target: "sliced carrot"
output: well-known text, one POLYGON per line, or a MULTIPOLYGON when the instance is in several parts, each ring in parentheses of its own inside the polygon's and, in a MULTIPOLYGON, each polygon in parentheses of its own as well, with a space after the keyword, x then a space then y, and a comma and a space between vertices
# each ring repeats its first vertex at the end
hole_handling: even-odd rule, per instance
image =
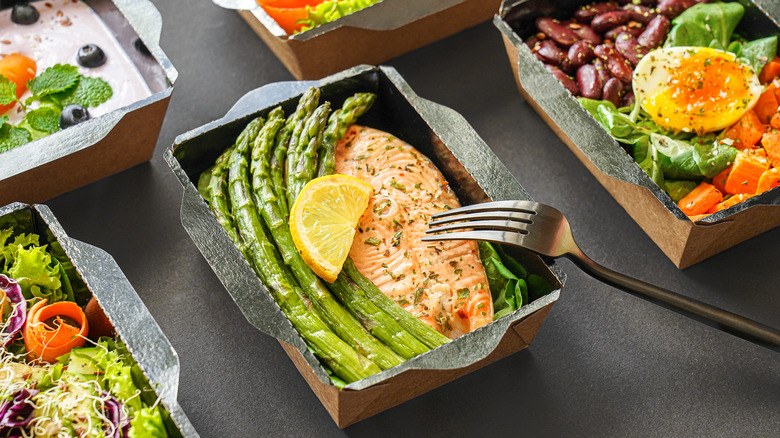
POLYGON ((759 194, 771 189, 780 185, 780 168, 772 168, 767 170, 763 173, 759 179, 757 186, 756 194, 759 194))
POLYGON ((734 148, 741 149, 752 147, 758 143, 766 130, 766 126, 761 122, 754 111, 750 110, 733 126, 723 133, 725 137, 735 140, 734 148))
POLYGON ((736 157, 731 171, 724 185, 726 193, 731 194, 738 194, 740 193, 755 194, 759 178, 764 171, 769 168, 769 161, 764 157, 739 151, 736 157))
POLYGON ((759 81, 763 84, 768 83, 779 76, 780 76, 780 58, 776 57, 769 61, 762 69, 759 75, 759 81))
POLYGON ((736 194, 721 202, 713 206, 708 212, 711 214, 728 208, 754 196, 755 195, 749 194, 736 194))
POLYGON ((768 124, 773 116, 778 113, 778 101, 775 95, 773 87, 770 85, 766 91, 760 95, 759 99, 753 110, 756 114, 759 120, 764 124, 768 124))
POLYGON ((86 317, 81 308, 74 302, 61 301, 47 306, 47 300, 40 300, 32 307, 28 313, 23 332, 24 343, 30 360, 39 360, 51 363, 55 362, 57 358, 69 352, 74 348, 83 346, 89 329, 86 317), (57 323, 52 327, 46 324, 46 320, 53 320, 57 323), (76 326, 68 322, 65 318, 74 321, 76 326))
POLYGON ((707 212, 712 206, 722 201, 723 197, 721 192, 711 184, 702 182, 687 195, 680 200, 678 205, 685 214, 689 216, 702 214, 707 212))
POLYGON ((761 144, 765 150, 770 161, 774 167, 780 167, 780 132, 768 132, 762 137, 761 144))
POLYGON ((4 321, 5 309, 7 298, 6 294, 4 290, 0 289, 0 323, 1 325, 4 321))
POLYGON ((780 113, 775 113, 777 114, 773 115, 770 121, 770 126, 775 129, 780 129, 780 113))
MULTIPOLYGON (((16 97, 21 98, 27 88, 28 81, 34 78, 36 74, 37 66, 34 60, 18 53, 13 53, 0 59, 0 75, 4 76, 16 85, 16 97)), ((0 114, 4 113, 13 107, 15 103, 4 105, 0 105, 0 114)))
POLYGON ((725 184, 732 169, 733 165, 728 167, 721 172, 712 179, 712 184, 722 193, 726 193, 725 184))

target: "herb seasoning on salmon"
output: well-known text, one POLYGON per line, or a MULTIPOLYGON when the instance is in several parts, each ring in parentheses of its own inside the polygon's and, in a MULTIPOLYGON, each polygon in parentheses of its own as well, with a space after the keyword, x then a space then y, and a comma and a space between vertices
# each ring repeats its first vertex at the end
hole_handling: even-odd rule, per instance
POLYGON ((383 293, 426 323, 452 339, 485 325, 493 320, 493 304, 485 271, 480 259, 477 243, 473 241, 457 241, 430 243, 421 241, 431 216, 436 213, 461 206, 441 173, 431 162, 413 147, 388 133, 367 127, 352 125, 336 148, 336 172, 356 177, 372 185, 374 189, 368 207, 360 220, 357 233, 350 251, 350 256, 360 272, 376 284, 383 293))

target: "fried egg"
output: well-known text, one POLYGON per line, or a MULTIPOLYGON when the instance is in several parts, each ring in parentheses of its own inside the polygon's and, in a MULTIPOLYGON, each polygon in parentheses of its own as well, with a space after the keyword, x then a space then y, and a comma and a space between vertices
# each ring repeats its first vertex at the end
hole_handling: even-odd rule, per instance
POLYGON ((727 128, 737 122, 744 114, 755 106, 763 89, 756 74, 751 67, 737 60, 735 54, 716 49, 700 47, 673 47, 655 50, 643 57, 636 67, 633 76, 633 88, 637 101, 659 126, 670 130, 702 134, 727 128))

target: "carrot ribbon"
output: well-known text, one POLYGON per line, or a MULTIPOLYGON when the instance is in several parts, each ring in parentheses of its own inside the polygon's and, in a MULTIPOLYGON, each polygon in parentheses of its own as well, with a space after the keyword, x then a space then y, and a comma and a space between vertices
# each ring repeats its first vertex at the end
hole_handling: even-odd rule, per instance
POLYGON ((69 352, 74 348, 83 346, 89 329, 86 317, 81 308, 75 302, 62 301, 46 306, 47 300, 44 299, 36 303, 30 310, 24 329, 23 336, 28 355, 31 360, 37 359, 51 363, 55 362, 57 358, 69 352), (67 318, 75 322, 77 327, 68 322, 63 318, 67 318))

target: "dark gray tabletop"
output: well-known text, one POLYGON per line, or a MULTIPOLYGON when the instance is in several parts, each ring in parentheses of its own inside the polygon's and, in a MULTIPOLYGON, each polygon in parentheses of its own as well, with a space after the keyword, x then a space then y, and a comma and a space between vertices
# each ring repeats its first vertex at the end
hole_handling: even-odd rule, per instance
MULTIPOLYGON (((777 353, 591 279, 566 260, 559 262, 568 275, 568 282, 533 344, 523 351, 342 431, 338 429, 276 341, 250 326, 180 225, 181 187, 161 156, 177 135, 221 117, 243 93, 267 83, 294 79, 237 13, 217 7, 207 0, 187 1, 154 0, 163 15, 162 46, 180 74, 152 161, 47 202, 70 236, 103 248, 113 255, 178 352, 181 363, 179 402, 203 437, 306 436, 568 436, 780 436, 780 357, 777 353)), ((672 264, 518 94, 501 37, 491 23, 486 23, 391 61, 419 95, 452 108, 464 115, 535 199, 558 207, 568 218, 583 251, 611 268, 780 328, 780 228, 767 232, 681 272, 672 264)))

